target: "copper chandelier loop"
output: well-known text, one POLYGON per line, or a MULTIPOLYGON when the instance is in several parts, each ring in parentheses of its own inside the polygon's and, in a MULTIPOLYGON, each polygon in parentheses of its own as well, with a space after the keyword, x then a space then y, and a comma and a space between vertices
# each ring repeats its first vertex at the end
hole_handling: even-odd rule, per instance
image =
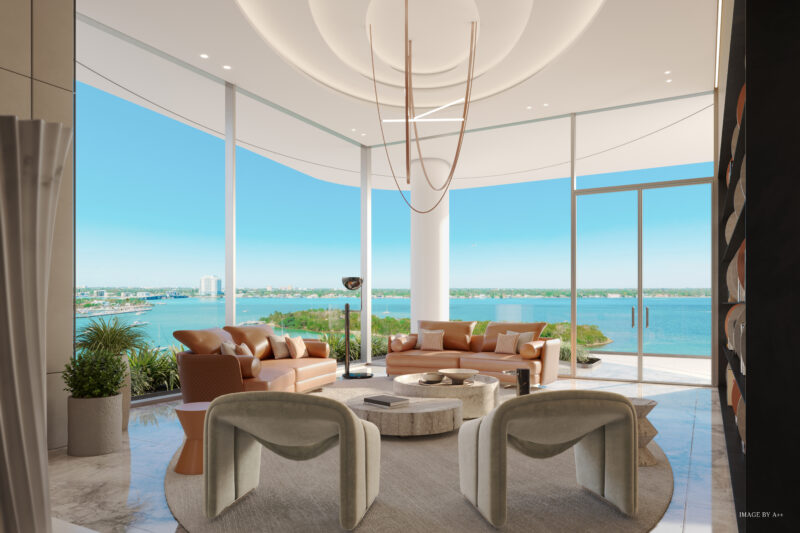
MULTIPOLYGON (((473 21, 470 27, 470 42, 467 79, 462 117, 462 122, 452 165, 445 183, 440 187, 434 186, 427 174, 424 164, 416 122, 414 119, 414 138, 423 174, 429 186, 436 191, 443 191, 440 197, 431 208, 423 210, 417 208, 407 199, 400 186, 388 151, 380 108, 375 71, 372 24, 369 28, 371 65, 376 106, 382 141, 393 180, 397 189, 403 200, 412 211, 421 214, 431 213, 442 202, 451 185, 460 154, 467 123, 474 71, 477 30, 477 23, 473 21)), ((408 38, 408 0, 405 1, 405 121, 406 181, 410 184, 410 147, 411 143, 410 134, 410 118, 416 117, 413 95, 413 88, 411 68, 411 42, 408 38)))

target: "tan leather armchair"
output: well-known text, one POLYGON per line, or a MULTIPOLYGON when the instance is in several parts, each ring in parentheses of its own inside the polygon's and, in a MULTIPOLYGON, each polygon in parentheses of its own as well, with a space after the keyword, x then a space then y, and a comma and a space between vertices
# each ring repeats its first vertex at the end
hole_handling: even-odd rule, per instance
POLYGON ((260 373, 260 365, 254 357, 213 354, 196 354, 184 351, 177 355, 182 397, 184 403, 211 401, 217 397, 225 394, 248 391, 264 391, 268 390, 266 381, 254 377, 252 370, 254 361, 260 373), (250 371, 245 380, 243 371, 246 367, 250 371))

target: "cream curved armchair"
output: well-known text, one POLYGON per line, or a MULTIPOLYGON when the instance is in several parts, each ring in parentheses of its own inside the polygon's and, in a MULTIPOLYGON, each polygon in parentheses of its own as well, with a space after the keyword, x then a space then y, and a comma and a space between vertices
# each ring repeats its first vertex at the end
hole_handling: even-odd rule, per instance
POLYGON ((491 524, 497 527, 504 525, 507 517, 506 495, 507 444, 532 458, 547 458, 558 454, 574 446, 577 482, 611 503, 630 516, 636 516, 638 500, 637 441, 636 414, 630 401, 622 395, 603 391, 566 390, 539 392, 507 401, 482 418, 466 422, 461 426, 458 438, 460 482, 460 490, 491 524))
POLYGON ((209 406, 205 419, 204 473, 205 511, 209 519, 217 516, 226 508, 259 485, 262 446, 283 457, 298 461, 311 459, 338 445, 340 450, 340 524, 346 529, 354 529, 378 495, 380 471, 380 435, 376 425, 360 419, 342 403, 328 398, 284 392, 243 392, 218 397, 209 406))

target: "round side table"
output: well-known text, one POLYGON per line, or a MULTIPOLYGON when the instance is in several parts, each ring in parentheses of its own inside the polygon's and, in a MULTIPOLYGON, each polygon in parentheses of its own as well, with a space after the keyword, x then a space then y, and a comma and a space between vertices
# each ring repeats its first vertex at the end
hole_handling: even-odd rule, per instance
POLYGON ((629 398, 634 407, 637 416, 638 460, 638 466, 652 466, 658 463, 655 457, 648 449, 647 446, 653 439, 658 432, 652 424, 646 417, 658 403, 654 400, 639 398, 629 398))
POLYGON ((203 444, 205 415, 210 402, 183 403, 175 409, 177 415, 186 436, 180 456, 174 469, 176 473, 188 475, 198 475, 203 473, 203 444))

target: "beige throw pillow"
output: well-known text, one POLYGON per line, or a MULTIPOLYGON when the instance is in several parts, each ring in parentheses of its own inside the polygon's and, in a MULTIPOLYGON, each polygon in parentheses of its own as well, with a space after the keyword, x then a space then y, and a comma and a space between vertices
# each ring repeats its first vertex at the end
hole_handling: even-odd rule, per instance
POLYGON ((509 330, 505 333, 510 334, 518 334, 519 336, 517 342, 516 349, 516 353, 520 353, 522 345, 533 341, 536 334, 532 331, 526 332, 518 332, 509 330))
POLYGON ((423 349, 422 346, 422 338, 424 333, 440 333, 444 334, 444 330, 432 330, 420 329, 418 334, 417 337, 417 341, 415 347, 415 349, 423 349))
POLYGON ((421 339, 421 350, 443 350, 444 335, 445 333, 443 330, 431 331, 422 330, 421 339))
POLYGON ((226 355, 236 355, 236 349, 237 347, 235 343, 229 342, 223 342, 220 348, 221 354, 226 355))
POLYGON ((302 338, 298 336, 299 337, 291 338, 287 337, 286 342, 291 358, 295 359, 299 358, 308 357, 308 352, 305 343, 302 338))
POLYGON ((271 335, 269 337, 269 343, 273 354, 275 359, 279 359, 286 358, 290 357, 290 353, 287 344, 288 335, 281 336, 271 335))
POLYGON ((235 347, 235 354, 238 355, 245 356, 249 356, 253 357, 253 354, 248 345, 244 343, 242 343, 235 347))
POLYGON ((519 334, 498 334, 497 339, 495 350, 495 353, 512 354, 516 354, 517 341, 519 337, 519 334))

